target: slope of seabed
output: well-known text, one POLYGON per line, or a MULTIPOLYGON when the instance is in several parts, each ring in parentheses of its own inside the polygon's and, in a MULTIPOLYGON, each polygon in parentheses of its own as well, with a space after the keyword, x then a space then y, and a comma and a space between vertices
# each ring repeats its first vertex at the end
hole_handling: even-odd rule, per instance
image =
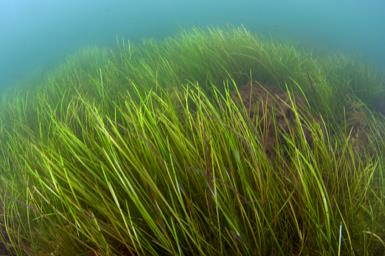
POLYGON ((226 30, 213 29, 189 31, 162 41, 145 41, 138 45, 120 41, 115 49, 86 48, 68 59, 41 83, 3 96, 0 113, 0 188, 1 192, 0 221, 2 246, 12 255, 358 255, 385 255, 385 161, 384 80, 368 66, 343 56, 318 56, 290 44, 262 39, 240 27, 226 30))

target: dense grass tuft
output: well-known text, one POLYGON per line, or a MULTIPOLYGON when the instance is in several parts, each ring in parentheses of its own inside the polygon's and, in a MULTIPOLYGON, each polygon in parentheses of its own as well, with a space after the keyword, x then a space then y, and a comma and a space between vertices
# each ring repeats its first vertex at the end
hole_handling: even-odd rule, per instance
POLYGON ((2 98, 0 115, 0 190, 0 237, 7 250, 18 255, 369 255, 382 255, 385 250, 385 142, 385 122, 383 117, 384 81, 368 67, 346 57, 336 56, 319 57, 289 44, 260 39, 243 28, 225 31, 217 29, 195 30, 161 41, 146 41, 139 45, 121 42, 115 50, 86 49, 69 59, 37 87, 2 98))

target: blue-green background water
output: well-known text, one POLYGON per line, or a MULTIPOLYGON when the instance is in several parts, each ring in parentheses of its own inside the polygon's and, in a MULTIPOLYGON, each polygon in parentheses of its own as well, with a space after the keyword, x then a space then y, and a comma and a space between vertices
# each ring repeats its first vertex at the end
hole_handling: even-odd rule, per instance
POLYGON ((23 78, 37 76, 57 63, 67 55, 82 47, 91 46, 112 46, 118 37, 136 41, 146 38, 162 38, 195 26, 214 26, 243 25, 250 30, 274 38, 294 41, 302 45, 321 51, 341 52, 358 56, 364 61, 377 66, 380 71, 385 71, 385 0, 379 0, 272 0, 256 1, 236 0, 231 1, 225 0, 152 0, 30 0, 0 0, 0 87, 8 86, 23 78))

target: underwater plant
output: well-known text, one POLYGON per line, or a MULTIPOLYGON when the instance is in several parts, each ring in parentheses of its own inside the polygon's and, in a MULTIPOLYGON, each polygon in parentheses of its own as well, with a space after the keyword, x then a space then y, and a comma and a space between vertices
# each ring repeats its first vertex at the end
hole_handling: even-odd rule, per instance
POLYGON ((2 99, 0 114, 0 136, 2 143, 0 151, 0 238, 7 251, 16 255, 330 255, 382 255, 385 250, 385 142, 385 119, 377 108, 385 89, 381 77, 363 64, 341 56, 317 57, 308 50, 296 48, 290 44, 261 39, 242 27, 227 30, 213 29, 189 31, 162 41, 144 41, 140 46, 121 41, 115 50, 87 49, 68 59, 40 84, 2 99), (357 146, 359 139, 365 141, 357 146))

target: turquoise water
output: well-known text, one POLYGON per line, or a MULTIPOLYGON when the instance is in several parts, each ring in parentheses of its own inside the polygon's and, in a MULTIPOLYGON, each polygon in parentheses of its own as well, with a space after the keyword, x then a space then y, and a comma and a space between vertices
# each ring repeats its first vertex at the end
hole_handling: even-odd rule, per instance
POLYGON ((112 46, 118 37, 138 41, 144 38, 162 38, 192 27, 243 25, 250 30, 274 38, 293 41, 299 44, 320 51, 340 52, 357 56, 369 63, 377 66, 381 71, 385 69, 385 1, 377 0, 345 0, 333 1, 329 0, 319 1, 314 0, 230 1, 217 1, 147 0, 142 1, 122 0, 65 0, 0 0, 0 87, 8 86, 25 77, 37 76, 68 55, 80 48, 88 46, 112 46))

